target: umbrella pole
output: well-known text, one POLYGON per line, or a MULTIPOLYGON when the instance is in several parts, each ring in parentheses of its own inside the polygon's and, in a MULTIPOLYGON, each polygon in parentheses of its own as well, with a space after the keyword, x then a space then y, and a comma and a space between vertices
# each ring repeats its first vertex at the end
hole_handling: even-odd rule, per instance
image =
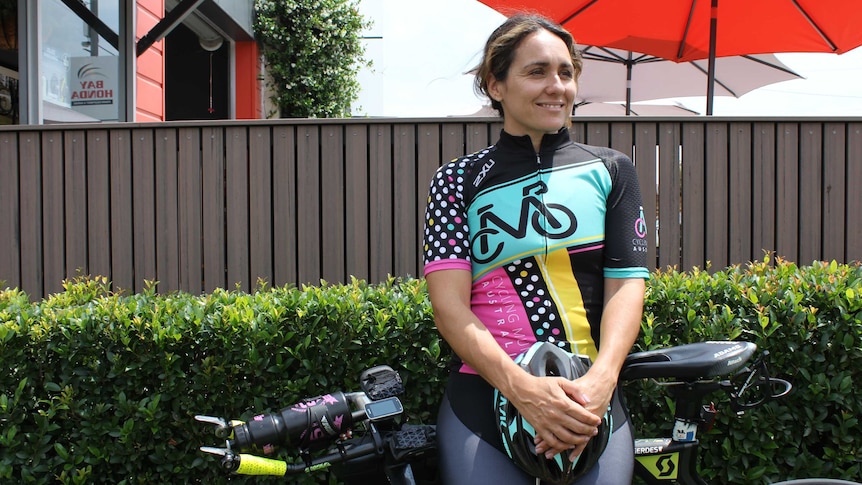
POLYGON ((626 114, 627 116, 631 114, 631 107, 632 85, 632 75, 633 67, 632 54, 630 50, 628 54, 628 59, 626 63, 627 71, 626 98, 626 114))
POLYGON ((717 30, 718 0, 711 0, 710 31, 708 69, 707 103, 706 110, 708 116, 713 114, 713 105, 715 78, 715 66, 717 30))

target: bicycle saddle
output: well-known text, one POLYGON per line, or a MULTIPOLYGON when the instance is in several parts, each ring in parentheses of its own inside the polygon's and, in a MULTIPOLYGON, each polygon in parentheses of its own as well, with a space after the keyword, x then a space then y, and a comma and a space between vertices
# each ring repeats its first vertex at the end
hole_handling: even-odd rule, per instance
POLYGON ((624 380, 651 378, 671 378, 687 380, 695 380, 729 374, 744 366, 745 362, 752 356, 757 347, 754 343, 738 341, 707 341, 630 354, 626 359, 620 377, 624 380))

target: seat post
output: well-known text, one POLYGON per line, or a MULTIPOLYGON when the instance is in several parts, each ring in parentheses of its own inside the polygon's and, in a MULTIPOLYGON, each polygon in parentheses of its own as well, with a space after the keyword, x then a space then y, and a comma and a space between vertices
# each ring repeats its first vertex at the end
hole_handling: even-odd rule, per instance
POLYGON ((671 388, 671 394, 674 398, 675 405, 674 422, 672 440, 678 442, 689 442, 696 441, 698 427, 711 420, 714 415, 714 411, 704 407, 703 402, 706 395, 713 392, 719 388, 718 383, 698 381, 699 382, 681 383, 671 388))

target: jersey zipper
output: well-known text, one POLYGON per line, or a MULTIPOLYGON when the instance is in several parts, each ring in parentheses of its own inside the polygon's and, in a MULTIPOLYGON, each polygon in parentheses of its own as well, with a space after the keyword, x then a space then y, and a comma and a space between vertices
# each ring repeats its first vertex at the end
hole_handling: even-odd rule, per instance
MULTIPOLYGON (((547 220, 547 211, 544 199, 544 192, 539 192, 539 197, 542 212, 541 223, 543 227, 544 233, 542 236, 544 245, 544 253, 543 262, 547 262, 548 254, 548 240, 547 233, 548 235, 547 220)), ((545 183, 542 174, 542 162, 541 155, 538 151, 536 154, 537 170, 537 178, 544 185, 545 183)))

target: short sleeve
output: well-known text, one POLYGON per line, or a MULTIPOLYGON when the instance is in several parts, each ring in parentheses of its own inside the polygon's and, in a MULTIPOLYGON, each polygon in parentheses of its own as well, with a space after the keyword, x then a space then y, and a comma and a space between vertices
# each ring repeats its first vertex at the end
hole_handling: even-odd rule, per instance
POLYGON ((647 267, 648 232, 636 170, 630 159, 621 153, 606 162, 612 181, 612 189, 607 202, 607 216, 605 224, 606 246, 604 267, 606 276, 614 278, 628 278, 632 277, 649 278, 649 271, 647 267))
POLYGON ((469 246, 469 230, 463 193, 466 168, 466 161, 456 160, 441 167, 431 180, 425 213, 424 228, 423 257, 426 274, 435 270, 456 267, 470 269, 469 246))

